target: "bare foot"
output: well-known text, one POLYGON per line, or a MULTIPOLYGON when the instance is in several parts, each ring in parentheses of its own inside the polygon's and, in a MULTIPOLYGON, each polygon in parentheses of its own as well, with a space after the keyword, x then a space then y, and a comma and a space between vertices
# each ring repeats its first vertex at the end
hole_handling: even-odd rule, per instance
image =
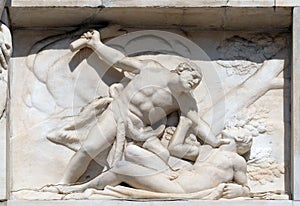
POLYGON ((78 185, 48 185, 44 187, 39 191, 45 192, 49 192, 61 194, 67 194, 77 192, 83 192, 84 190, 84 188, 83 188, 78 185))

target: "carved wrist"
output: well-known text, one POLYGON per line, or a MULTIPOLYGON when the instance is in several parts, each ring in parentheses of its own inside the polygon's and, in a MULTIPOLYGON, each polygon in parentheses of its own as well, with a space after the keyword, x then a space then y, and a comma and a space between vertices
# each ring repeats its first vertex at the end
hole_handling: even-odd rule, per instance
POLYGON ((106 46, 100 41, 94 41, 90 43, 89 46, 91 48, 95 50, 97 49, 101 49, 101 47, 106 46))

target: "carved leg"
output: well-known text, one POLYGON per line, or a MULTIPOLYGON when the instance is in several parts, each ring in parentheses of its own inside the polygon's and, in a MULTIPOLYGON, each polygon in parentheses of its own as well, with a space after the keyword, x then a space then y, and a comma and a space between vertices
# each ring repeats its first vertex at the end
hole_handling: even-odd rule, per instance
POLYGON ((110 170, 107 171, 101 174, 92 180, 86 183, 78 185, 68 186, 61 188, 59 188, 60 192, 65 193, 79 192, 83 192, 87 189, 92 188, 100 190, 104 189, 104 187, 108 185, 113 186, 119 185, 122 182, 118 175, 110 170))
POLYGON ((101 152, 107 148, 111 145, 116 135, 116 123, 113 117, 112 113, 108 108, 103 114, 98 122, 90 131, 86 140, 82 145, 79 151, 77 151, 70 161, 65 172, 64 176, 60 182, 60 184, 68 184, 76 182, 79 177, 85 172, 91 160, 97 156, 101 152))
POLYGON ((118 177, 115 173, 110 171, 106 171, 90 181, 82 184, 72 185, 54 185, 46 186, 40 189, 40 191, 47 192, 51 192, 55 193, 66 194, 78 192, 83 192, 87 189, 91 188, 100 190, 104 188, 106 185, 115 186, 121 183, 120 179, 118 177))
POLYGON ((162 159, 167 165, 170 155, 169 151, 164 147, 159 139, 155 136, 152 137, 148 139, 147 139, 143 145, 144 148, 152 152, 162 159))
MULTIPOLYGON (((119 180, 126 183, 131 186, 138 189, 142 189, 155 192, 178 193, 186 193, 181 186, 176 180, 171 180, 170 178, 169 171, 165 172, 156 170, 142 166, 126 161, 121 161, 113 168, 112 168, 111 172, 115 173, 119 180)), ((163 162, 162 160, 159 161, 163 162)))
POLYGON ((79 177, 85 172, 89 164, 92 159, 91 157, 84 149, 80 148, 80 150, 76 152, 74 156, 73 156, 68 164, 68 165, 63 177, 59 183, 60 184, 68 184, 76 182, 79 177))
POLYGON ((169 166, 159 157, 155 154, 147 150, 135 145, 129 145, 125 150, 125 158, 126 160, 135 164, 156 170, 156 171, 160 171, 169 169, 169 166))

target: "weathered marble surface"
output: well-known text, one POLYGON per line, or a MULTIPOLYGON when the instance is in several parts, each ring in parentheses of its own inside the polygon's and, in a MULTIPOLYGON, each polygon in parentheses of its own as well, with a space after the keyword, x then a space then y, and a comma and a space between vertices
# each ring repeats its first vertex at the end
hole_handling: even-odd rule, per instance
MULTIPOLYGON (((60 194, 47 192, 33 191, 47 184, 55 184, 61 179, 71 156, 80 148, 80 138, 55 144, 49 141, 49 135, 58 131, 60 136, 70 132, 65 130, 66 123, 84 107, 83 120, 75 119, 75 126, 90 120, 89 114, 94 104, 86 105, 98 96, 108 96, 108 85, 123 79, 117 71, 107 74, 100 69, 105 67, 90 50, 86 49, 80 52, 74 59, 70 60, 69 44, 79 36, 64 36, 54 40, 45 38, 65 33, 65 29, 70 31, 79 24, 99 25, 99 22, 111 21, 123 25, 126 32, 132 32, 143 28, 164 29, 187 37, 201 47, 206 53, 210 63, 206 63, 207 59, 194 58, 201 67, 215 67, 221 82, 215 89, 221 89, 220 93, 229 91, 269 63, 275 68, 284 60, 284 70, 273 86, 281 88, 266 93, 252 105, 227 122, 227 128, 234 127, 232 133, 251 133, 253 143, 247 167, 248 182, 253 196, 264 199, 287 199, 285 192, 289 192, 290 183, 289 174, 291 170, 289 151, 290 147, 290 136, 298 136, 298 116, 291 117, 294 124, 290 135, 290 120, 289 105, 291 100, 290 91, 290 33, 282 33, 273 30, 287 30, 292 24, 292 9, 287 7, 300 6, 300 0, 260 0, 242 1, 238 0, 196 1, 152 1, 142 2, 134 0, 126 1, 117 0, 87 1, 70 0, 66 1, 55 0, 43 1, 12 0, 9 10, 10 19, 14 28, 15 45, 18 45, 13 62, 11 122, 12 130, 12 186, 13 192, 11 199, 28 199, 32 200, 47 199, 59 200, 67 198, 70 202, 35 202, 9 201, 7 205, 48 205, 91 204, 87 201, 76 202, 69 199, 100 199, 105 197, 89 193, 60 194), (281 194, 265 193, 277 190, 281 194), (270 33, 254 32, 259 30, 270 31, 270 33), (251 32, 237 32, 237 30, 248 30, 251 32), (202 32, 211 29, 220 31, 202 32), (286 89, 281 89, 283 80, 286 89), (29 190, 15 191, 29 187, 29 190), (223 30, 233 30, 233 32, 223 32, 223 30), (175 27, 182 27, 178 31, 175 27), (101 81, 102 76, 105 81, 101 81)), ((150 48, 143 48, 143 41, 122 42, 113 45, 125 53, 143 54, 150 48)), ((206 95, 211 95, 209 89, 199 88, 194 92, 199 108, 206 108, 214 104, 214 96, 209 100, 204 100, 206 95)), ((296 54, 298 49, 298 9, 294 10, 293 68, 298 68, 298 59, 296 54)), ((294 199, 299 199, 299 179, 295 174, 299 173, 299 163, 298 144, 294 144, 295 155, 292 161, 295 167, 294 176, 294 199)), ((257 204, 270 205, 298 205, 299 202, 284 201, 260 202, 238 201, 229 204, 244 205, 257 204)), ((99 169, 94 163, 80 180, 87 180, 96 175, 99 169)), ((93 204, 131 204, 153 204, 148 202, 98 201, 93 204)), ((168 43, 159 41, 149 42, 154 51, 168 48, 168 43)), ((155 203, 156 204, 200 205, 208 202, 190 201, 155 203)), ((293 113, 299 114, 298 89, 294 92, 293 113)), ((175 66, 170 60, 155 56, 150 57, 167 66, 175 66)), ((78 129, 74 131, 85 137, 89 128, 78 129)), ((227 201, 218 203, 209 201, 209 205, 220 204, 228 205, 227 201)), ((298 80, 298 70, 293 70, 293 78, 298 80)), ((293 81, 291 88, 299 88, 297 81, 293 81)), ((189 51, 179 54, 191 58, 189 51)), ((0 119, 0 126, 5 126, 5 118, 0 119)), ((1 156, 4 169, 5 155, 1 156)), ((0 142, 1 147, 6 142, 0 142)), ((54 135, 52 141, 58 136, 54 135)), ((298 143, 297 137, 294 142, 298 143)))
MULTIPOLYGON (((0 64, 0 200, 3 200, 7 198, 7 175, 6 177, 7 172, 6 169, 7 169, 6 165, 7 161, 6 162, 7 156, 7 146, 6 141, 7 143, 6 134, 6 111, 7 89, 8 74, 7 69, 7 60, 6 62, 5 57, 3 54, 3 50, 0 48, 1 59, 0 64)), ((2 45, 8 42, 8 35, 9 35, 10 42, 10 46, 11 44, 10 34, 8 34, 7 33, 7 29, 4 24, 3 25, 1 21, 0 24, 0 44, 2 48, 2 46, 2 45)), ((6 1, 5 2, 4 0, 0 2, 0 20, 3 12, 6 1)))
POLYGON ((85 201, 74 201, 68 200, 70 201, 9 201, 8 204, 10 206, 20 206, 18 205, 25 206, 50 206, 54 205, 63 206, 73 205, 75 206, 88 205, 92 204, 96 206, 106 205, 119 206, 126 205, 124 206, 130 205, 137 206, 144 205, 149 206, 154 204, 156 205, 177 206, 200 206, 213 205, 211 206, 220 205, 224 205, 241 206, 239 205, 248 206, 256 205, 271 206, 299 206, 299 202, 295 201, 294 202, 290 201, 282 201, 284 200, 274 201, 255 200, 247 201, 206 201, 192 200, 186 201, 182 200, 176 201, 152 201, 148 202, 144 201, 139 202, 137 201, 128 201, 124 200, 118 201, 107 201, 103 200, 91 201, 93 200, 85 201))
MULTIPOLYGON (((100 80, 98 76, 107 78, 110 76, 96 69, 100 67, 105 68, 90 50, 82 50, 70 65, 69 62, 72 54, 68 48, 70 43, 77 38, 65 36, 38 42, 44 38, 62 33, 58 30, 47 31, 43 30, 30 30, 18 29, 14 34, 16 44, 23 42, 16 50, 12 68, 14 75, 12 82, 12 90, 14 94, 12 101, 12 114, 15 118, 12 121, 13 182, 13 190, 25 188, 39 188, 46 184, 57 183, 63 175, 63 170, 74 152, 62 146, 56 145, 46 139, 47 134, 56 126, 63 114, 63 109, 68 109, 72 105, 78 107, 69 114, 76 114, 76 110, 90 102, 95 96, 107 95, 107 83, 100 80), (77 77, 76 84, 73 83, 77 77)), ((227 92, 262 68, 265 60, 280 59, 274 67, 279 66, 281 71, 284 67, 280 65, 283 61, 287 69, 289 64, 288 59, 289 37, 288 33, 283 33, 219 32, 206 32, 192 31, 185 33, 179 31, 171 30, 180 34, 187 35, 203 49, 207 55, 199 59, 199 55, 180 47, 177 51, 191 59, 198 60, 198 64, 204 68, 215 67, 220 79, 215 80, 204 75, 206 83, 211 86, 214 82, 222 88, 219 92, 227 92)), ((285 191, 284 178, 282 167, 284 163, 284 138, 289 127, 288 123, 284 126, 284 115, 290 116, 285 110, 284 103, 290 98, 285 96, 289 90, 282 90, 283 74, 279 74, 280 80, 277 86, 282 89, 270 91, 256 102, 248 111, 243 111, 228 123, 238 127, 246 126, 237 122, 242 121, 251 122, 247 127, 252 133, 254 140, 252 150, 252 165, 248 165, 251 170, 250 187, 253 192, 276 190, 285 191), (263 127, 258 128, 257 121, 263 127), (261 169, 261 174, 255 172, 261 169), (268 172, 264 173, 266 167, 268 172), (273 167, 268 169, 268 165, 273 167)), ((169 45, 158 38, 154 38, 145 37, 131 41, 127 39, 114 42, 115 46, 128 54, 133 54, 150 51, 155 52, 167 49, 168 53, 169 45), (143 46, 144 41, 149 42, 143 46)), ((214 96, 217 90, 212 93, 200 87, 194 94, 197 98, 199 108, 206 108, 215 101, 214 96), (212 99, 207 101, 200 101, 207 95, 211 95, 212 99)), ((176 61, 162 60, 162 63, 173 67, 176 61)), ((176 42, 176 37, 169 39, 173 46, 180 46, 176 42)), ((52 194, 54 199, 61 199, 60 195, 52 194)), ((15 198, 22 198, 22 193, 16 193, 15 198)), ((117 80, 113 79, 106 80, 110 84, 117 80)), ((135 30, 124 28, 127 32, 135 30)), ((160 57, 151 56, 158 61, 160 57)), ((285 78, 289 79, 288 70, 285 78)), ((92 174, 86 174, 86 178, 92 174)))
POLYGON ((77 26, 80 24, 99 25, 99 22, 111 22, 125 26, 134 27, 163 29, 175 27, 181 27, 185 29, 214 30, 231 30, 252 31, 265 30, 288 29, 291 25, 291 16, 292 8, 281 7, 274 9, 270 7, 262 8, 258 8, 252 7, 248 8, 224 7, 209 8, 205 7, 184 9, 186 8, 162 7, 163 8, 154 7, 147 8, 143 7, 134 8, 130 7, 120 8, 116 5, 107 8, 83 7, 79 9, 72 7, 55 7, 50 9, 46 7, 23 7, 13 6, 9 8, 11 22, 14 27, 66 27, 77 26), (247 26, 244 25, 247 21, 247 26), (42 12, 44 15, 40 15, 42 12), (64 21, 59 20, 64 19, 64 21))
POLYGON ((35 7, 36 5, 43 6, 83 6, 96 7, 100 6, 107 7, 160 7, 217 7, 270 7, 277 6, 279 7, 284 6, 288 6, 292 7, 300 5, 300 0, 212 0, 214 1, 208 0, 204 0, 178 1, 162 0, 144 1, 130 0, 125 2, 121 0, 99 0, 95 1, 81 0, 83 1, 75 0, 62 1, 60 0, 43 1, 37 0, 38 1, 30 0, 12 0, 12 6, 17 6, 28 7, 32 6, 35 7))
MULTIPOLYGON (((9 30, 6 25, 0 22, 0 79, 0 199, 6 199, 7 173, 6 169, 7 159, 7 135, 6 137, 7 121, 6 117, 7 109, 7 102, 8 74, 9 62, 10 56, 12 52, 12 44, 11 35, 9 30)), ((2 11, 1 6, 0 11, 2 11)))
MULTIPOLYGON (((294 199, 296 200, 300 200, 300 179, 298 175, 300 171, 300 152, 299 148, 300 144, 300 140, 299 135, 300 137, 299 120, 299 115, 296 113, 300 112, 299 107, 300 103, 299 99, 300 97, 300 93, 298 89, 300 85, 297 77, 300 75, 300 60, 299 55, 295 55, 293 57, 293 80, 292 78, 293 86, 293 92, 294 96, 293 101, 293 105, 292 112, 293 110, 292 120, 293 124, 292 129, 292 131, 294 138, 293 142, 292 140, 293 150, 292 157, 293 161, 292 161, 294 169, 293 173, 294 175, 293 182, 292 180, 293 185, 294 199)), ((293 40, 293 52, 294 54, 298 54, 300 51, 300 41, 298 37, 300 32, 300 26, 298 22, 300 17, 300 11, 299 7, 294 9, 294 13, 293 40)))
POLYGON ((280 6, 284 6, 299 7, 300 5, 300 1, 298 0, 276 0, 276 5, 280 6))

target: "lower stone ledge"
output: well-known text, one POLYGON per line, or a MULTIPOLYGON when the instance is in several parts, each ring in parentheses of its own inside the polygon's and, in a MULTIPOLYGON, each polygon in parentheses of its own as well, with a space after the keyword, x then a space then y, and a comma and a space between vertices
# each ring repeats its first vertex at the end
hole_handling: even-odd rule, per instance
POLYGON ((140 201, 132 200, 85 200, 53 201, 30 201, 12 200, 5 203, 0 203, 0 206, 43 206, 82 206, 86 205, 101 206, 105 205, 110 206, 142 206, 140 205, 147 206, 159 205, 168 206, 206 206, 208 205, 213 206, 218 205, 218 206, 222 205, 227 206, 250 206, 254 205, 275 206, 300 206, 299 202, 294 201, 290 200, 220 200, 216 201, 194 200, 168 200, 162 201, 150 200, 152 201, 146 200, 140 201))

